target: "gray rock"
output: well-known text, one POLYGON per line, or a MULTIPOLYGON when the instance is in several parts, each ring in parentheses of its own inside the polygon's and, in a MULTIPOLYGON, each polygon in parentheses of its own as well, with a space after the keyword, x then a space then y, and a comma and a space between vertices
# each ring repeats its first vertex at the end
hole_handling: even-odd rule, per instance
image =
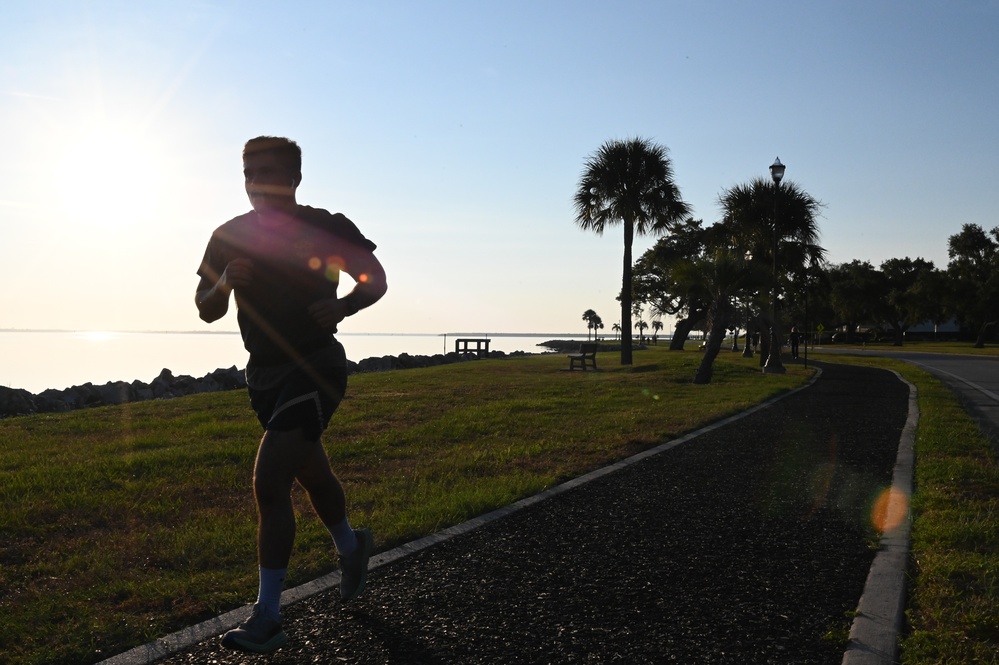
POLYGON ((7 415, 26 415, 36 413, 37 409, 36 403, 33 395, 28 391, 21 389, 17 389, 0 386, 0 416, 7 415))
MULTIPOLYGON (((69 411, 75 409, 159 399, 167 399, 186 395, 246 388, 245 372, 234 366, 227 369, 220 368, 200 378, 184 375, 175 376, 166 367, 148 385, 138 380, 128 383, 123 381, 109 382, 100 386, 87 383, 62 390, 49 389, 35 395, 25 390, 0 387, 0 417, 69 411)), ((368 358, 356 363, 348 360, 348 373, 389 371, 403 369, 421 368, 452 363, 479 360, 477 355, 450 352, 444 355, 414 356, 404 353, 397 357, 389 356, 368 358)), ((489 358, 504 358, 508 355, 500 351, 489 352, 489 358)), ((529 355, 518 350, 510 356, 529 355)))

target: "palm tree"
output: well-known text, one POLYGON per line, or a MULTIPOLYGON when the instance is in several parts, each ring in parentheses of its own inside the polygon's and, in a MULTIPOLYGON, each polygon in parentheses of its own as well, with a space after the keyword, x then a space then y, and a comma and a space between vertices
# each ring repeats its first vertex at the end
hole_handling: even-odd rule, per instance
POLYGON ((639 331, 640 335, 640 339, 639 340, 640 344, 644 344, 644 332, 649 326, 649 324, 643 320, 639 319, 634 325, 634 328, 639 331))
MULTIPOLYGON (((675 182, 667 148, 646 139, 635 138, 623 141, 615 140, 606 142, 587 159, 574 199, 576 213, 575 222, 581 228, 602 235, 606 227, 620 223, 624 226, 624 249, 621 297, 622 329, 630 332, 632 301, 632 248, 635 234, 641 235, 666 233, 676 224, 689 216, 689 206, 682 200, 675 182)), ((631 332, 622 336, 621 363, 625 365, 633 364, 631 332)))
POLYGON ((819 233, 817 220, 822 204, 794 183, 786 181, 778 186, 762 178, 757 178, 748 183, 730 188, 719 197, 719 203, 723 211, 723 221, 716 226, 715 245, 742 252, 756 267, 770 267, 771 306, 775 315, 769 325, 772 331, 768 346, 772 345, 778 354, 782 337, 777 294, 793 282, 804 279, 808 268, 822 265, 825 261, 825 250, 818 245, 819 233), (775 207, 778 203, 779 207, 775 216, 775 207))
POLYGON ((622 329, 620 323, 615 323, 612 325, 612 329, 615 333, 616 340, 620 338, 620 334, 622 329))
POLYGON ((652 321, 653 337, 653 343, 657 345, 657 339, 659 332, 661 332, 663 328, 663 325, 662 321, 657 319, 652 321))
POLYGON ((588 341, 590 338, 590 330, 595 329, 595 322, 598 317, 594 310, 588 308, 583 314, 581 319, 587 323, 588 337, 588 341))

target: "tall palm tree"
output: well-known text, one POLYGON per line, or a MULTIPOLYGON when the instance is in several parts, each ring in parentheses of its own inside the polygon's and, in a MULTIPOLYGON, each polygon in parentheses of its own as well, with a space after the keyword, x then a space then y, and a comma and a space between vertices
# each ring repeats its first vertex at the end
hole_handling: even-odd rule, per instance
POLYGON ((619 338, 621 331, 621 326, 619 323, 615 323, 612 325, 612 329, 615 333, 616 338, 619 338))
POLYGON ((657 344, 658 335, 662 330, 664 326, 661 320, 657 319, 652 321, 653 337, 653 343, 657 344))
POLYGON ((825 250, 818 244, 819 238, 818 217, 822 204, 794 183, 785 181, 779 186, 762 178, 756 178, 749 183, 735 186, 722 193, 718 200, 723 212, 723 221, 714 228, 716 245, 739 251, 758 267, 770 267, 771 307, 775 315, 770 323, 772 352, 779 353, 782 331, 779 312, 779 297, 774 297, 795 281, 804 279, 808 268, 825 264, 825 250))
POLYGON ((635 235, 663 234, 690 215, 690 208, 681 198, 679 190, 674 181, 673 171, 667 148, 646 139, 635 138, 623 141, 615 140, 606 142, 587 159, 574 199, 576 213, 575 222, 581 228, 602 235, 606 227, 620 223, 624 226, 624 249, 622 286, 620 295, 622 328, 627 333, 622 336, 621 364, 632 365, 631 315, 632 311, 632 248, 635 235))

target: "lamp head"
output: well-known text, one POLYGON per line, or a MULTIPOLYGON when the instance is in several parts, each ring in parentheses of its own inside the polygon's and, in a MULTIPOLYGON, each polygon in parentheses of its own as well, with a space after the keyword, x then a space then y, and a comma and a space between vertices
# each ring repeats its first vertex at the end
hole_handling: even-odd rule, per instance
POLYGON ((770 167, 771 176, 775 184, 779 185, 784 175, 785 169, 785 165, 781 163, 778 157, 770 167))

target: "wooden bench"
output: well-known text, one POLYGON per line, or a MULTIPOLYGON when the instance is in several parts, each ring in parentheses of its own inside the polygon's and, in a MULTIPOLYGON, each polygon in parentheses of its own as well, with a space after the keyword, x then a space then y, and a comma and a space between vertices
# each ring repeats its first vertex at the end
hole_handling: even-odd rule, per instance
POLYGON ((474 353, 479 357, 488 357, 490 339, 463 338, 455 339, 455 352, 459 354, 474 353), (474 343, 474 348, 471 347, 474 343))
POLYGON ((597 369, 595 360, 595 356, 599 346, 596 342, 590 343, 589 342, 580 344, 580 349, 578 353, 568 355, 570 362, 569 370, 571 371, 575 369, 577 365, 584 371, 586 371, 588 361, 591 368, 595 370, 597 369))

